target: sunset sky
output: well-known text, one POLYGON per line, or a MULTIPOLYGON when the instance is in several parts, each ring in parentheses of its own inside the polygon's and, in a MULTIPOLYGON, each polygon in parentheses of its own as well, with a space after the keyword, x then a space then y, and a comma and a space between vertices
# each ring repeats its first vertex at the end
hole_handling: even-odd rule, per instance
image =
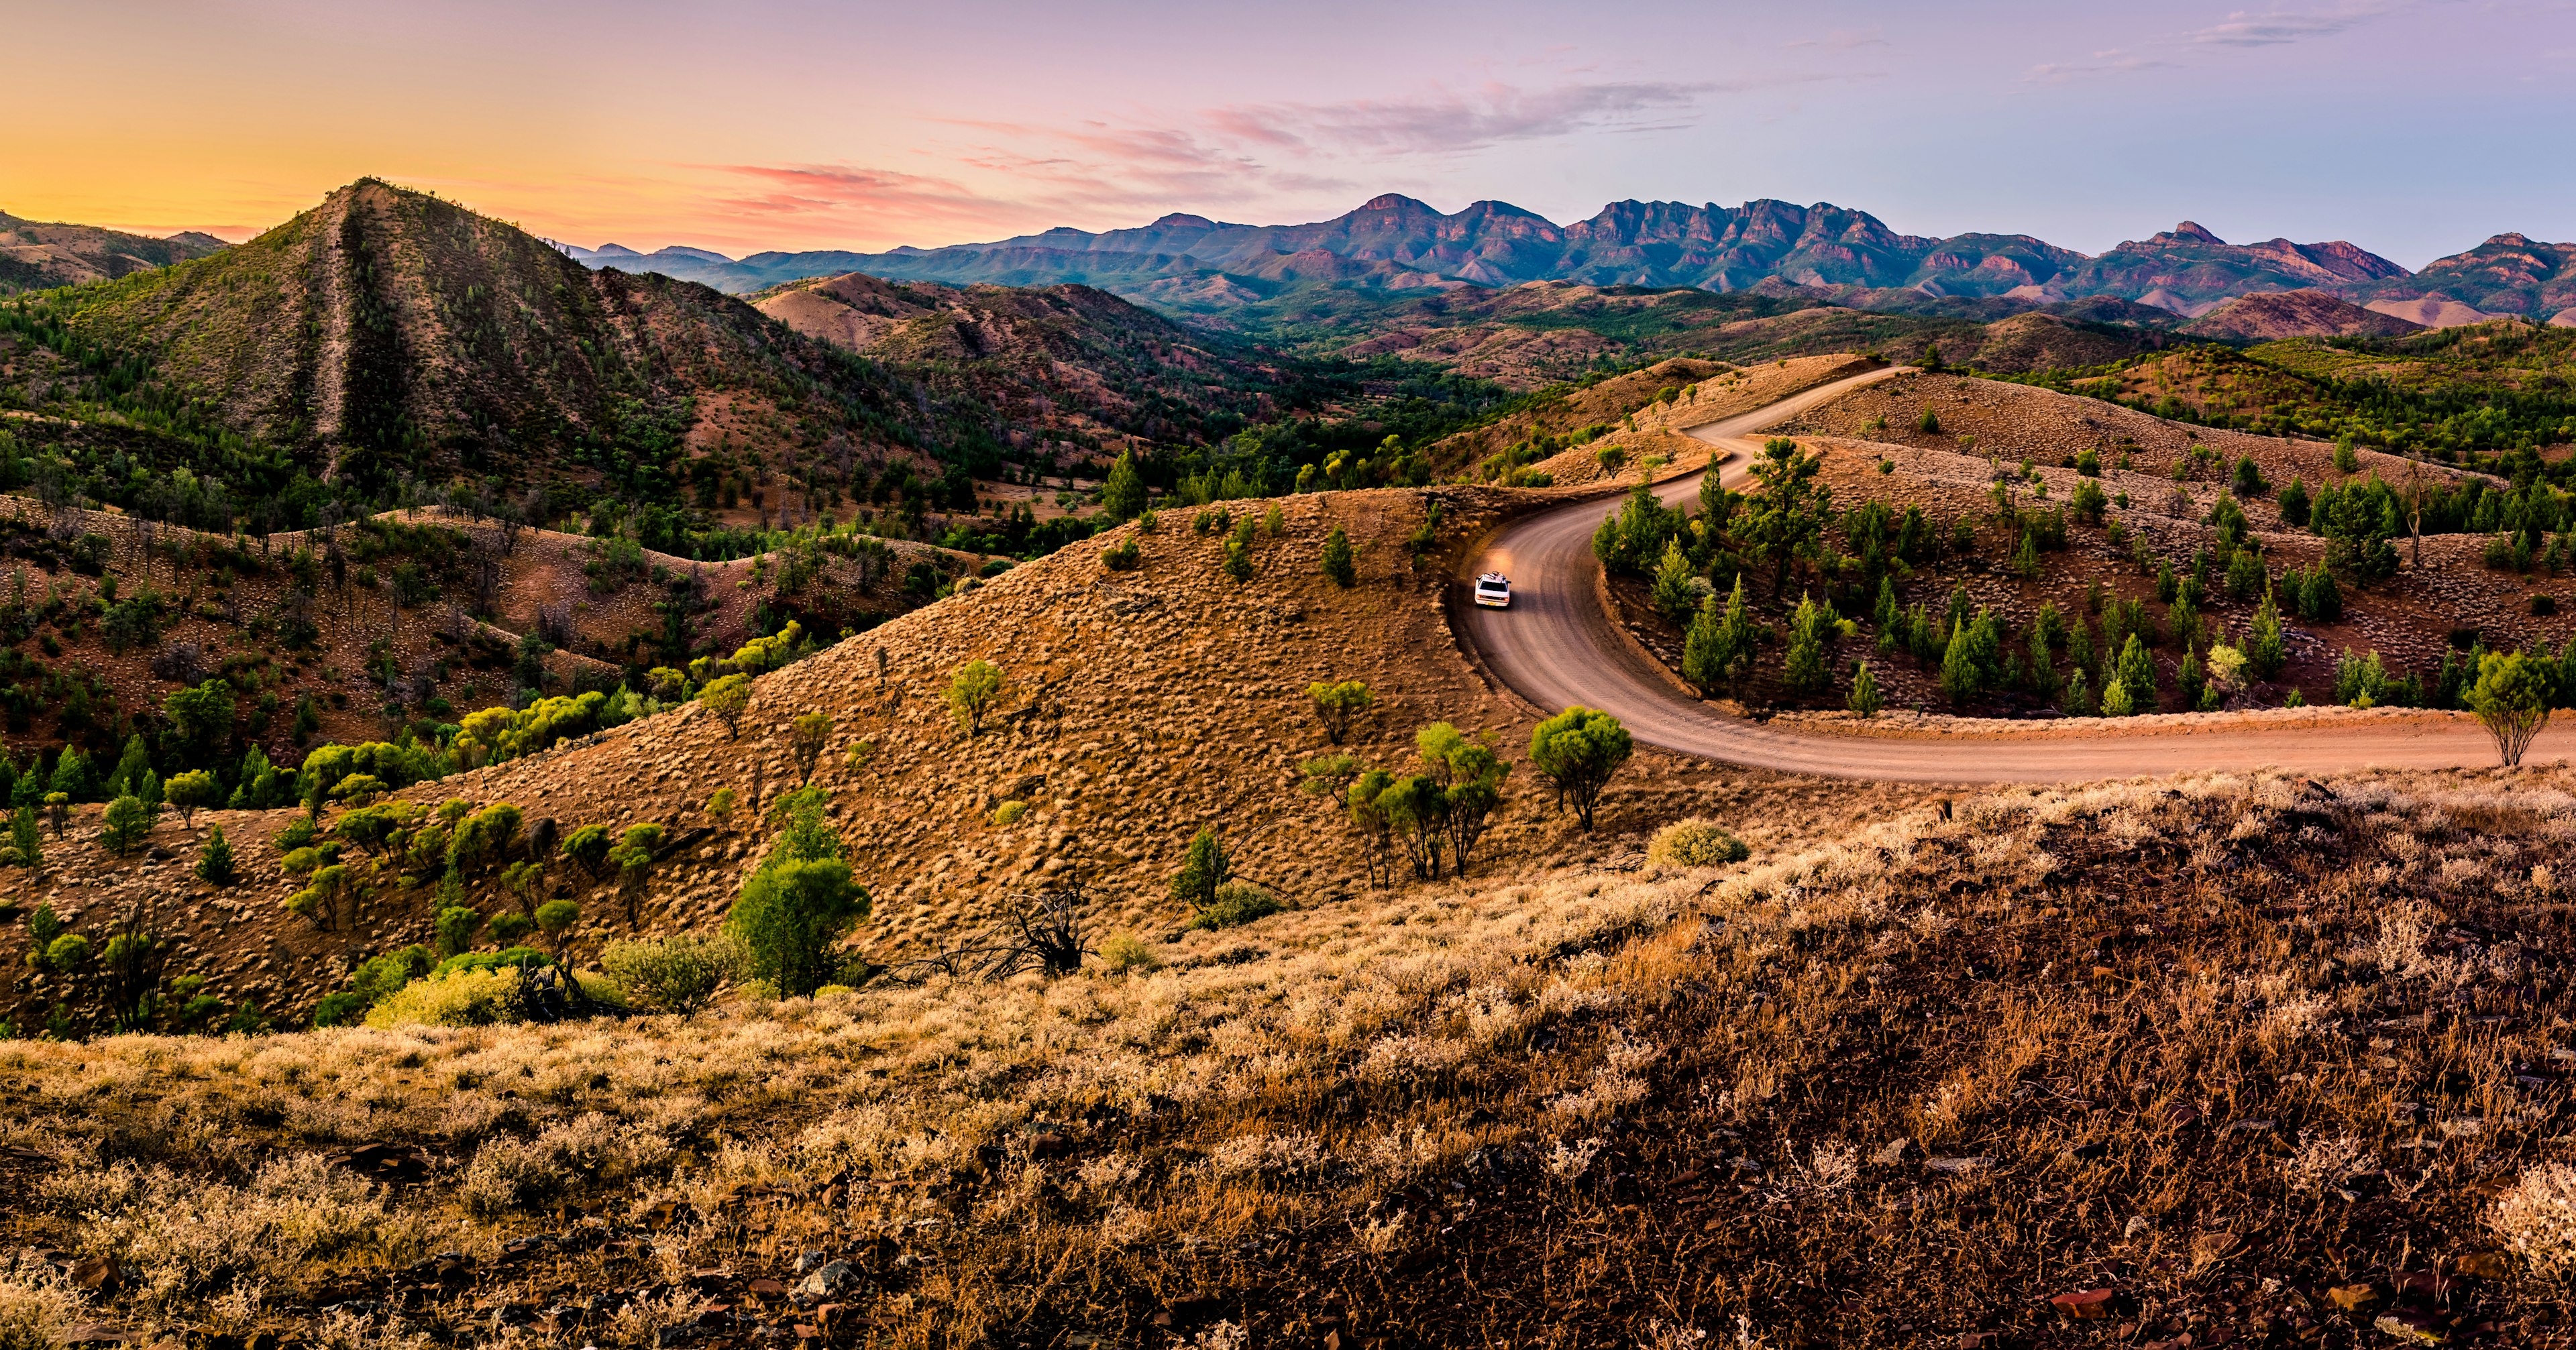
POLYGON ((1626 197, 1731 204, 1761 196, 1861 207, 1906 233, 2020 232, 2094 252, 2192 217, 2229 240, 2346 238, 2413 267, 2506 230, 2576 238, 2568 127, 2576 106, 2576 8, 2567 3, 2369 3, 2241 10, 2211 4, 1925 3, 1558 3, 1076 4, 986 0, 917 4, 231 0, 6 0, 13 100, 0 155, 0 211, 162 233, 194 228, 243 239, 363 174, 430 189, 547 235, 587 245, 877 249, 994 238, 1059 225, 1109 229, 1180 210, 1258 224, 1327 218, 1387 190, 1450 209, 1495 197, 1565 222, 1626 197))

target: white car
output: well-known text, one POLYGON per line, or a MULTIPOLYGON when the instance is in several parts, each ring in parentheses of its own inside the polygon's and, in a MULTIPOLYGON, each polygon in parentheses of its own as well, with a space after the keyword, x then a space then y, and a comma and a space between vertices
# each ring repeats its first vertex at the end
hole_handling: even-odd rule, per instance
POLYGON ((1506 577, 1498 573, 1485 573, 1476 578, 1473 594, 1474 601, 1479 607, 1508 608, 1511 602, 1510 583, 1506 577))

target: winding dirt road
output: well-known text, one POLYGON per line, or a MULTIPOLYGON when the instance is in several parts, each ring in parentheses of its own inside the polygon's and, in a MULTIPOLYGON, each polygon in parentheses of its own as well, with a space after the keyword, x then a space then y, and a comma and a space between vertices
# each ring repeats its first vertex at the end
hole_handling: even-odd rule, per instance
MULTIPOLYGON (((1461 599, 1453 608, 1461 632, 1494 675, 1525 701, 1548 713, 1577 704, 1612 712, 1640 742, 1746 766, 1855 778, 1944 782, 2072 781, 2265 766, 2304 772, 2339 772, 2371 767, 2491 766, 2497 755, 2484 730, 2467 714, 2390 720, 2356 718, 2351 726, 2266 727, 2222 722, 2184 727, 2168 717, 2101 723, 2093 734, 1868 736, 1795 731, 1731 717, 1692 697, 1615 629, 1598 596, 1591 535, 1620 504, 1615 496, 1582 500, 1514 522, 1497 534, 1463 574, 1500 571, 1512 580, 1513 604, 1508 610, 1481 609, 1461 599)), ((1733 453, 1721 468, 1721 481, 1734 488, 1748 480, 1759 432, 1863 384, 1906 372, 1900 367, 1835 380, 1756 411, 1693 428, 1688 434, 1733 453)), ((2527 763, 2564 758, 2576 752, 2576 733, 2562 719, 2531 748, 2527 763)), ((1668 503, 1696 497, 1701 474, 1658 484, 1657 495, 1668 503)))

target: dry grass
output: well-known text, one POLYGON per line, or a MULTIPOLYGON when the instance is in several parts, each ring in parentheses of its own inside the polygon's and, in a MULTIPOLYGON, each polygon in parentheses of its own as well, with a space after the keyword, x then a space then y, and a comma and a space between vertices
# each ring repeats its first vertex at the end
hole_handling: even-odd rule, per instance
MULTIPOLYGON (((2118 1329, 2137 1342, 2351 1344, 2391 1316, 2470 1342, 2566 1345, 2568 911, 2531 878, 2565 868, 2576 805, 2552 771, 2306 781, 2228 776, 1979 797, 1731 870, 1662 869, 1463 884, 1309 909, 1154 947, 1160 967, 995 985, 948 983, 564 1028, 358 1029, 238 1041, 132 1038, 0 1050, 8 1113, 0 1182, 35 1198, 9 1220, 23 1243, 126 1262, 128 1286, 78 1315, 164 1327, 339 1322, 350 1343, 475 1334, 640 1345, 725 1303, 725 1335, 809 1325, 831 1343, 896 1345, 1347 1344, 1923 1344, 1969 1332, 2034 1345, 2091 1343, 2106 1325, 2058 1319, 2044 1300, 2080 1288, 2115 1290, 2118 1329), (371 1140, 420 1150, 413 1173, 347 1148, 371 1140), (2327 1294, 2367 1289, 2358 1314, 2327 1294)), ((0 1290, 0 1310, 53 1296, 39 1273, 0 1290)))

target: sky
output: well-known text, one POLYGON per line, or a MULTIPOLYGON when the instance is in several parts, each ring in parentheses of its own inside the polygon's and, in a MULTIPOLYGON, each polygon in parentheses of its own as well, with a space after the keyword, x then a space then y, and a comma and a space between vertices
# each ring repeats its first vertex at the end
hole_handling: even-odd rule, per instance
POLYGON ((2190 219, 2233 241, 2347 239, 2413 268, 2506 230, 2576 240, 2576 186, 2565 129, 2576 119, 2576 0, 2377 0, 2253 9, 2198 3, 1646 0, 1477 3, 961 0, 922 4, 495 0, 0 0, 17 59, 0 167, 0 209, 27 218, 247 238, 363 175, 427 189, 550 237, 590 246, 875 250, 1140 224, 1174 210, 1257 224, 1328 219, 1381 192, 1406 192, 1446 211, 1499 198, 1565 224, 1622 198, 1730 205, 1761 197, 1854 206, 1909 234, 2024 233, 2092 253, 2190 219))

